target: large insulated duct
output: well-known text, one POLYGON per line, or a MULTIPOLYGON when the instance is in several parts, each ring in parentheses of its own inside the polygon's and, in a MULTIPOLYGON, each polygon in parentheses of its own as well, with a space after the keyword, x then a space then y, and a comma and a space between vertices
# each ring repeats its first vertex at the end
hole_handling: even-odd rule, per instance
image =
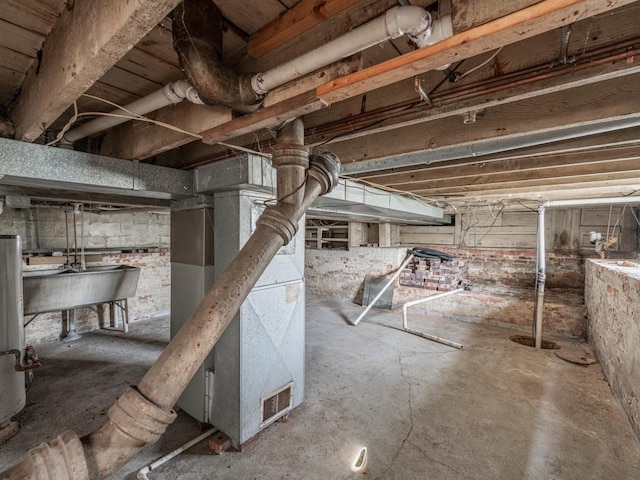
POLYGON ((190 317, 136 387, 129 387, 108 412, 109 420, 98 430, 82 438, 68 430, 47 444, 43 444, 29 451, 24 461, 0 474, 0 480, 84 480, 105 478, 126 463, 145 445, 156 442, 176 416, 172 408, 199 366, 215 345, 246 297, 279 249, 290 241, 296 233, 299 221, 314 200, 334 188, 338 181, 339 161, 331 154, 309 157, 302 138, 302 121, 295 120, 284 127, 279 134, 273 161, 278 174, 278 200, 276 205, 267 207, 257 223, 255 231, 190 317))
POLYGON ((189 81, 197 90, 202 101, 208 105, 224 105, 241 112, 255 111, 260 105, 261 96, 255 93, 250 86, 250 77, 241 76, 222 63, 223 15, 211 0, 183 0, 174 11, 172 26, 174 47, 189 81))

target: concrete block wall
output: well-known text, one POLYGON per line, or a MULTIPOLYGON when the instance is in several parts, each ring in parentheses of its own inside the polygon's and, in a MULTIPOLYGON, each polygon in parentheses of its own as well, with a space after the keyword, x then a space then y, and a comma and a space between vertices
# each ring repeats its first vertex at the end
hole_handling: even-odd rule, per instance
POLYGON ((602 260, 589 260, 586 267, 585 298, 588 314, 588 339, 597 354, 611 388, 623 407, 636 435, 640 440, 640 374, 638 370, 640 363, 640 262, 621 262, 602 260))
MULTIPOLYGON (((170 309, 170 287, 169 214, 138 211, 106 211, 98 213, 84 211, 85 247, 89 249, 105 249, 101 253, 88 255, 87 266, 100 266, 125 264, 141 268, 141 272, 136 297, 129 300, 130 321, 139 320, 168 314, 170 309), (117 249, 128 250, 152 246, 158 247, 149 252, 121 253, 117 249), (112 254, 109 249, 116 250, 112 254)), ((66 232, 64 206, 33 206, 25 209, 5 208, 0 217, 0 234, 23 236, 23 250, 57 252, 62 255, 66 248, 66 232)), ((61 311, 38 315, 25 329, 28 344, 35 344, 60 338, 62 316, 61 311)), ((76 330, 83 333, 99 327, 99 321, 96 309, 85 308, 76 310, 76 330)), ((24 271, 54 269, 60 264, 29 265, 25 262, 23 266, 24 271)), ((68 214, 69 238, 73 247, 73 216, 68 214)), ((76 216, 78 237, 80 233, 80 221, 76 216)), ((24 319, 29 322, 31 316, 24 319)))
MULTIPOLYGON (((85 248, 125 248, 154 246, 168 248, 170 244, 169 229, 169 213, 128 210, 117 211, 84 212, 84 226, 85 248)), ((66 250, 67 231, 72 248, 74 236, 73 231, 75 220, 78 243, 80 240, 81 224, 79 215, 74 216, 69 208, 66 223, 64 206, 43 206, 37 205, 30 208, 5 208, 0 217, 0 234, 10 235, 21 234, 24 250, 66 250)))

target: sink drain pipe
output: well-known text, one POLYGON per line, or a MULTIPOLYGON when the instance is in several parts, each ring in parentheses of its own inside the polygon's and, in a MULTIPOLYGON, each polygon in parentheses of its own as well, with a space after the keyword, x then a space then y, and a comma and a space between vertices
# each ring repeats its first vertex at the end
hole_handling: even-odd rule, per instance
POLYGON ((593 205, 634 204, 640 203, 640 197, 617 197, 547 201, 539 205, 538 212, 537 239, 537 267, 536 290, 535 320, 535 348, 542 349, 542 336, 544 305, 544 291, 546 279, 546 256, 545 233, 545 211, 547 208, 572 207, 580 207, 593 205))
POLYGON ((268 206, 258 220, 255 231, 196 309, 142 379, 137 387, 128 387, 108 412, 109 420, 96 431, 80 438, 73 431, 66 431, 47 444, 43 444, 29 451, 25 460, 0 474, 0 480, 78 480, 101 479, 115 472, 147 444, 156 442, 177 416, 172 408, 200 365, 212 349, 263 272, 281 247, 290 242, 297 230, 299 221, 316 198, 331 191, 338 182, 339 164, 337 157, 328 153, 309 157, 302 138, 303 126, 301 120, 295 120, 285 126, 278 136, 276 148, 279 158, 274 158, 279 177, 293 175, 291 180, 278 180, 279 186, 287 185, 292 191, 278 191, 279 198, 276 205, 268 206))

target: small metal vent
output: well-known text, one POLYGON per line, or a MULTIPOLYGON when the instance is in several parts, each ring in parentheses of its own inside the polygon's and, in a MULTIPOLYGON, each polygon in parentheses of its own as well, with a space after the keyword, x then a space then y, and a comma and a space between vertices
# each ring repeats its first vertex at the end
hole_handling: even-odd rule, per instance
POLYGON ((261 403, 261 422, 260 427, 262 428, 279 418, 292 409, 292 391, 293 383, 291 382, 278 390, 267 396, 262 398, 261 403))

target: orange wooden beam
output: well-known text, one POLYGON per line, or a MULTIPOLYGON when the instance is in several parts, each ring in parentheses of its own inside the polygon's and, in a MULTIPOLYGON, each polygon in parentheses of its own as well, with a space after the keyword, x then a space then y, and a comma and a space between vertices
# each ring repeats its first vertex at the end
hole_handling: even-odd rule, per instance
POLYGON ((440 42, 400 56, 332 81, 318 87, 316 92, 318 97, 328 105, 360 94, 416 76, 444 65, 464 59, 508 45, 592 16, 606 12, 633 2, 635 0, 611 0, 605 2, 601 0, 544 0, 539 3, 471 29, 462 32, 440 42))
POLYGON ((328 18, 355 4, 361 0, 301 0, 300 2, 251 36, 247 45, 247 53, 252 57, 257 58, 292 40, 297 36, 309 30, 328 18))

